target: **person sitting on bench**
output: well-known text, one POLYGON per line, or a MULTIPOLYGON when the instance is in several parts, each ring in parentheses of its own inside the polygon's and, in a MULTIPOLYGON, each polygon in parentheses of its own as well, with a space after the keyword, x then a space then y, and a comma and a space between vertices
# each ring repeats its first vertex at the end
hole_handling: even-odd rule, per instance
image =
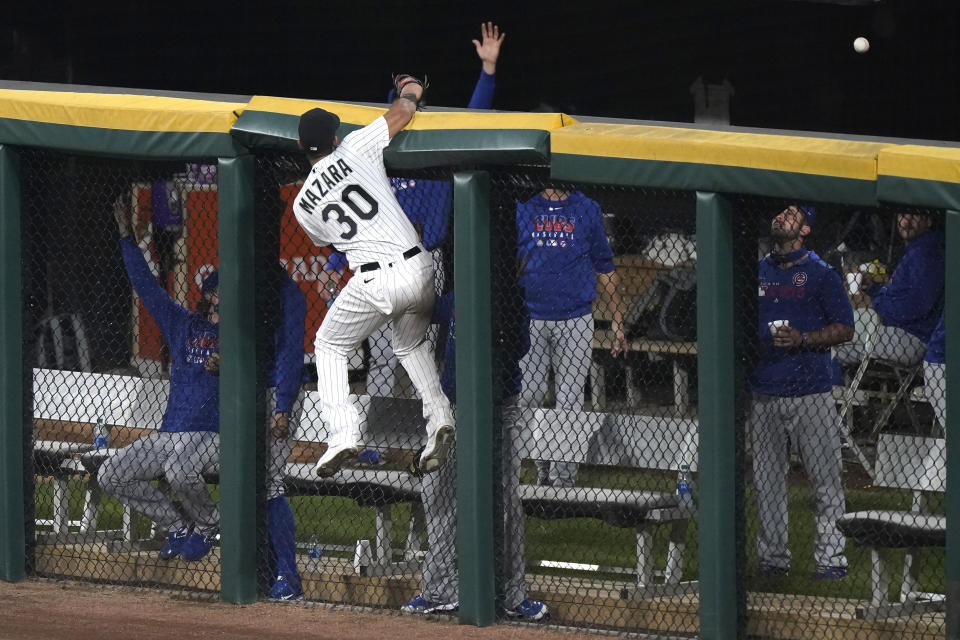
MULTIPOLYGON (((888 284, 874 283, 872 273, 863 273, 863 286, 871 300, 871 309, 878 315, 877 338, 872 357, 906 366, 919 364, 923 357, 926 346, 943 310, 945 274, 945 248, 943 234, 931 228, 933 221, 929 212, 897 214, 897 230, 906 244, 904 253, 888 284)), ((857 365, 865 356, 865 336, 858 336, 857 340, 837 348, 837 357, 842 365, 857 365)))

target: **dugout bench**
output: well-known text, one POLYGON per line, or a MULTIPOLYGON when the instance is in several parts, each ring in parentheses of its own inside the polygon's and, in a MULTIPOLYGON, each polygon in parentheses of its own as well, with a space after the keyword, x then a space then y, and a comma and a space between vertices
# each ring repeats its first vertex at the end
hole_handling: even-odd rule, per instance
POLYGON ((880 434, 873 483, 877 487, 912 491, 912 503, 909 511, 871 510, 847 513, 836 523, 841 532, 857 544, 869 548, 871 553, 871 578, 872 594, 870 604, 857 607, 856 616, 862 619, 877 619, 945 609, 945 597, 941 594, 918 592, 918 581, 920 574, 920 552, 921 548, 946 547, 946 517, 928 512, 926 494, 946 492, 946 448, 944 439, 890 434, 880 434), (884 549, 906 549, 898 602, 888 601, 889 585, 888 567, 883 553, 884 549))
MULTIPOLYGON (((696 511, 681 507, 676 492, 594 487, 563 487, 520 485, 520 495, 527 516, 545 519, 594 518, 616 527, 633 529, 635 533, 634 584, 620 593, 624 600, 696 592, 697 581, 682 581, 687 528, 696 511), (654 579, 653 554, 654 531, 662 526, 670 526, 670 534, 666 563, 662 571, 663 582, 658 584, 654 579)), ((521 410, 518 453, 522 458, 583 463, 635 470, 677 471, 684 463, 694 472, 697 467, 697 423, 691 420, 635 415, 607 414, 538 408, 521 410)), ((608 571, 614 568, 546 560, 538 562, 539 566, 592 571, 608 571)))

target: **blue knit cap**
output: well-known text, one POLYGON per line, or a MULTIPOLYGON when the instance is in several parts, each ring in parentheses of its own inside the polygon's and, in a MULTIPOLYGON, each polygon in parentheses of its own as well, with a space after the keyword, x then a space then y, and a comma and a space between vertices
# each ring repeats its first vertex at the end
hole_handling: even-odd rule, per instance
POLYGON ((810 205, 797 205, 798 210, 804 213, 805 217, 806 224, 812 227, 814 223, 815 219, 817 215, 817 209, 810 205))

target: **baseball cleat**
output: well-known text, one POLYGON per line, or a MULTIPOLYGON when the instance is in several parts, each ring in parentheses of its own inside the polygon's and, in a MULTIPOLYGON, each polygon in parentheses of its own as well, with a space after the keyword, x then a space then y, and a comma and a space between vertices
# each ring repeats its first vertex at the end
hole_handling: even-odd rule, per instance
POLYGON ((290 601, 299 600, 303 595, 303 591, 299 580, 294 578, 283 575, 278 575, 269 593, 269 597, 274 600, 283 601, 290 601))
POLYGON ((340 469, 348 460, 356 458, 362 449, 359 445, 351 444, 330 446, 316 464, 315 469, 316 475, 320 477, 330 477, 337 473, 340 469))
POLYGON ((181 552, 190 532, 190 524, 173 531, 169 532, 168 540, 159 553, 159 558, 163 560, 168 560, 177 557, 181 552))
POLYGON ((526 599, 514 608, 506 611, 508 617, 520 618, 532 621, 538 621, 549 617, 549 612, 547 606, 543 603, 539 601, 526 599))
POLYGON ((427 443, 420 457, 419 468, 422 473, 430 473, 435 471, 441 467, 449 455, 450 449, 454 441, 454 437, 455 431, 453 426, 449 425, 443 425, 428 437, 427 443))
POLYGON ((418 594, 409 602, 401 607, 401 612, 411 614, 424 615, 440 611, 454 611, 458 609, 458 603, 447 603, 431 602, 425 599, 422 594, 418 594))
POLYGON ((205 536, 197 532, 192 532, 183 544, 180 555, 184 560, 191 561, 196 561, 201 559, 209 553, 212 547, 213 536, 205 536))

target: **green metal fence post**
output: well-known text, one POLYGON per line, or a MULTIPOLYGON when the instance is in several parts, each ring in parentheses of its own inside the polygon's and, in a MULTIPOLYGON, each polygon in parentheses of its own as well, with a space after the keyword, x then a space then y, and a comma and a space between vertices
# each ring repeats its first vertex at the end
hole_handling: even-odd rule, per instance
POLYGON ((458 539, 460 582, 460 600, 459 619, 461 623, 487 627, 495 621, 495 609, 493 455, 493 403, 492 388, 489 175, 484 172, 467 172, 454 175, 454 239, 457 334, 456 370, 457 374, 457 459, 458 539))
MULTIPOLYGON (((947 399, 945 431, 946 437, 946 479, 947 485, 945 510, 948 524, 960 522, 960 418, 960 411, 951 411, 951 400, 960 402, 960 377, 957 373, 957 368, 960 364, 960 277, 960 211, 946 211, 946 279, 945 283, 946 301, 945 313, 948 320, 946 324, 946 395, 947 399)), ((953 530, 948 528, 946 548, 946 592, 947 598, 946 637, 951 640, 960 640, 960 529, 955 525, 953 530)))
POLYGON ((257 601, 257 536, 256 431, 257 427, 256 406, 255 301, 249 289, 254 280, 254 182, 255 162, 252 155, 233 158, 220 158, 218 166, 219 211, 218 220, 220 308, 220 350, 223 363, 220 378, 220 438, 221 460, 220 483, 221 539, 221 599, 238 604, 257 601))
POLYGON ((0 419, 0 578, 10 582, 24 579, 26 556, 25 540, 24 449, 22 334, 21 244, 20 222, 21 210, 18 156, 10 147, 0 146, 0 249, 0 329, 0 392, 2 396, 0 419))
POLYGON ((738 636, 738 618, 736 548, 736 482, 735 355, 734 351, 735 325, 733 226, 733 211, 728 201, 718 194, 697 192, 697 330, 699 385, 699 568, 701 637, 705 640, 732 640, 738 636))

